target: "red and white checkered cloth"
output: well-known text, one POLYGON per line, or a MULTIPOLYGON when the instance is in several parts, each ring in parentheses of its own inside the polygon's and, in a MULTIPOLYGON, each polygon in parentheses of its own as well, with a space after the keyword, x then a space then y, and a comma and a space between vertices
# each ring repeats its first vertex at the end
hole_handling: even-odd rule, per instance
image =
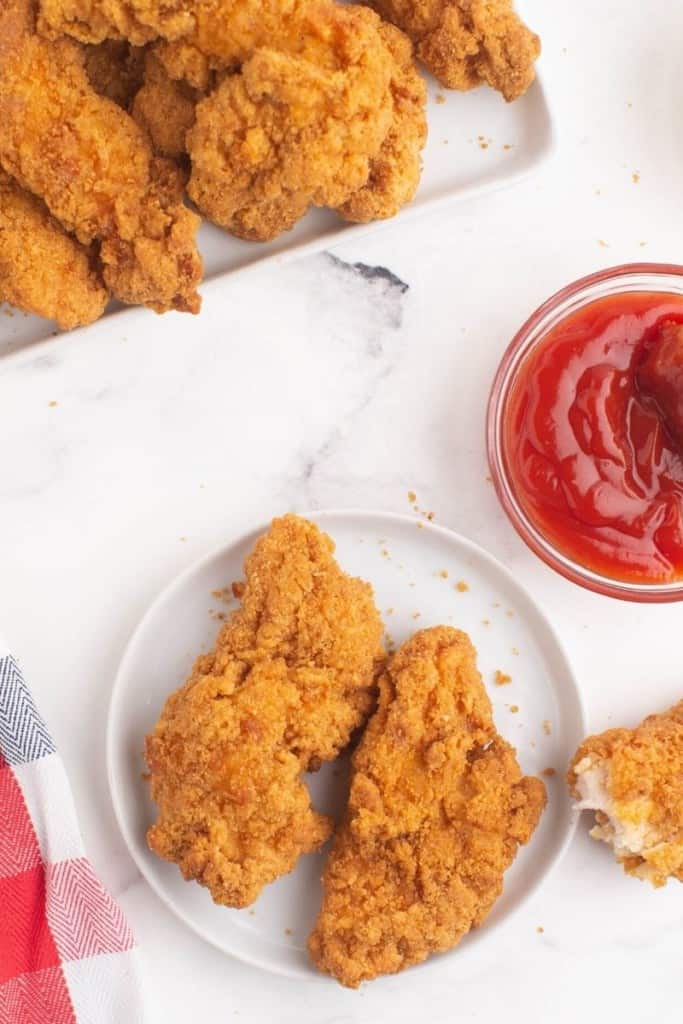
POLYGON ((0 648, 0 1024, 142 1024, 143 1002, 134 938, 119 908, 100 883, 86 857, 64 768, 14 659, 0 648))

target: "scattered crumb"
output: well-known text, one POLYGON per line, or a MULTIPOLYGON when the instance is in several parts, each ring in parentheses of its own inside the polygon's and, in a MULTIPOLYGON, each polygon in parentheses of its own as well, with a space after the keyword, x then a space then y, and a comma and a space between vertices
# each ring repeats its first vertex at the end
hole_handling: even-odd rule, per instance
POLYGON ((487 627, 491 625, 491 621, 487 618, 486 618, 482 620, 481 619, 482 625, 487 626, 487 627))
POLYGON ((439 576, 444 579, 447 579, 449 575, 448 571, 444 569, 443 569, 439 571, 439 576))
POLYGON ((518 648, 514 647, 512 647, 511 650, 513 655, 515 656, 519 656, 519 652, 518 648))
POLYGON ((244 582, 240 581, 234 581, 231 585, 231 589, 234 599, 240 600, 244 594, 245 586, 244 582))
POLYGON ((229 603, 233 600, 233 596, 232 591, 227 587, 211 591, 211 595, 218 600, 225 603, 229 603))
POLYGON ((389 552, 386 548, 382 548, 381 553, 382 557, 386 558, 390 558, 389 552))
POLYGON ((493 140, 483 135, 479 135, 477 138, 477 142, 480 148, 480 149, 484 150, 488 149, 490 145, 493 140))
POLYGON ((545 735, 547 736, 551 735, 551 724, 549 720, 543 720, 543 730, 545 735))
POLYGON ((187 541, 187 537, 186 536, 182 536, 178 539, 182 542, 186 542, 187 541))
POLYGON ((418 521, 416 524, 416 525, 418 529, 422 529, 424 528, 424 524, 423 523, 418 521))
POLYGON ((435 517, 435 513, 432 511, 430 511, 425 514, 428 521, 433 521, 435 517))
POLYGON ((639 247, 645 247, 648 243, 645 241, 641 241, 637 244, 639 244, 639 247))
POLYGON ((519 706, 515 704, 511 704, 510 706, 509 704, 509 709, 512 714, 517 714, 519 711, 519 706))
POLYGON ((514 617, 514 612, 512 609, 508 609, 506 612, 506 616, 512 618, 510 617, 514 617))
POLYGON ((490 484, 493 484, 493 480, 491 476, 489 475, 488 474, 485 478, 486 482, 490 484))
POLYGON ((637 185, 640 181, 640 172, 637 171, 632 173, 632 182, 637 185))
POLYGON ((55 407, 59 404, 58 403, 56 400, 52 400, 48 402, 48 406, 51 407, 55 407))
POLYGON ((394 609, 393 607, 389 607, 388 609, 387 607, 386 613, 387 615, 391 615, 394 613, 394 609))
POLYGON ((226 613, 215 609, 209 609, 209 614, 214 620, 221 621, 225 621, 227 617, 226 613))
POLYGON ((609 247, 609 243, 602 239, 598 239, 598 245, 603 248, 607 248, 609 247))
POLYGON ((411 490, 410 492, 409 490, 407 495, 409 503, 414 505, 417 500, 417 496, 415 492, 411 490))
POLYGON ((412 616, 413 619, 416 620, 421 617, 421 613, 419 612, 415 612, 412 616))
POLYGON ((248 912, 250 916, 255 916, 255 910, 250 908, 248 912))
POLYGON ((443 139, 443 144, 446 145, 450 142, 449 141, 448 139, 443 139))
POLYGON ((556 775, 556 770, 552 767, 546 767, 542 772, 543 775, 547 777, 552 777, 556 775))
POLYGON ((463 593, 469 591, 469 586, 464 580, 460 580, 455 584, 455 588, 458 592, 463 593))
POLYGON ((293 933, 293 929, 289 928, 285 928, 284 930, 284 934, 287 936, 291 936, 293 933))
POLYGON ((512 678, 510 675, 503 672, 499 669, 496 669, 494 676, 494 680, 495 684, 500 686, 508 684, 512 682, 512 678))
POLYGON ((436 95, 435 100, 437 104, 442 104, 446 102, 445 97, 444 95, 440 93, 436 95))
POLYGON ((537 925, 536 931, 537 933, 542 934, 544 933, 544 927, 539 925, 538 927, 537 925))

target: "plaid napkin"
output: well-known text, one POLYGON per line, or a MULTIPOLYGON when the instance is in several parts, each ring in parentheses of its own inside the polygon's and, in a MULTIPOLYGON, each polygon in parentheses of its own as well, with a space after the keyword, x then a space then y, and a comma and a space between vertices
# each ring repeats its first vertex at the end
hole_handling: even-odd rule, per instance
POLYGON ((0 1024, 140 1024, 143 1020, 142 997, 134 938, 119 908, 101 885, 85 855, 64 767, 15 661, 0 648, 0 1024))

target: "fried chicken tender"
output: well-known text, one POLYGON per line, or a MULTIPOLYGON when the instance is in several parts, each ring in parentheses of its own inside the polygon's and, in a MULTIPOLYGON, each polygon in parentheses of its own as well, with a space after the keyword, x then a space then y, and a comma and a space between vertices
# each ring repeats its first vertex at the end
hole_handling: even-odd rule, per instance
MULTIPOLYGON (((237 74, 226 77, 213 93, 197 105, 195 125, 186 138, 193 167, 188 192, 203 214, 243 239, 267 240, 292 227, 309 205, 340 207, 368 183, 373 160, 381 154, 383 144, 396 124, 396 110, 391 85, 407 75, 379 32, 380 22, 372 12, 360 7, 329 8, 326 19, 316 22, 316 35, 327 40, 324 63, 270 48, 258 49, 237 74)), ((359 208, 371 203, 359 198, 359 208)), ((386 205, 396 201, 397 190, 386 205)), ((419 105, 420 92, 413 93, 419 105)))
POLYGON ((485 82, 501 93, 508 102, 515 100, 527 90, 535 77, 534 64, 540 53, 540 41, 537 35, 528 29, 514 11, 512 0, 371 0, 371 4, 382 16, 406 32, 416 45, 417 55, 443 86, 464 92, 485 82))
POLYGON ((178 191, 168 186, 168 175, 158 167, 144 133, 126 113, 108 99, 97 95, 88 82, 82 50, 67 38, 51 43, 32 34, 24 0, 0 0, 0 166, 24 187, 44 200, 52 215, 85 245, 100 239, 104 282, 123 302, 141 302, 160 312, 170 309, 198 312, 200 302, 196 287, 201 275, 201 262, 194 243, 199 218, 182 204, 178 191))
POLYGON ((145 55, 144 82, 132 102, 131 113, 136 122, 147 132, 156 153, 172 159, 178 159, 186 155, 186 133, 194 123, 196 104, 201 94, 184 81, 177 81, 170 77, 166 69, 152 49, 145 55))
POLYGON ((390 86, 393 105, 392 123, 377 156, 371 160, 369 177, 366 184, 336 210, 346 220, 362 223, 392 217, 413 198, 419 184, 421 173, 421 152, 428 136, 425 111, 426 97, 426 86, 413 61, 411 43, 404 34, 388 24, 381 24, 379 31, 395 59, 390 86))
POLYGON ((476 653, 466 633, 444 626, 421 631, 399 649, 380 679, 379 705, 352 759, 353 771, 348 808, 323 873, 323 907, 309 942, 309 953, 316 966, 350 988, 385 973, 394 973, 457 944, 470 929, 481 924, 502 890, 503 874, 515 857, 519 845, 529 841, 545 804, 545 789, 540 779, 522 776, 513 748, 495 732, 490 703, 475 663, 476 653))
POLYGON ((617 860, 627 873, 650 882, 655 888, 665 885, 669 877, 683 881, 683 700, 666 712, 649 716, 635 729, 616 728, 587 738, 575 754, 568 775, 569 787, 580 808, 594 810, 596 823, 590 832, 591 836, 612 846, 617 860))
POLYGON ((0 170, 0 299, 25 311, 56 321, 60 328, 66 330, 90 323, 101 316, 108 301, 108 294, 96 269, 93 253, 68 234, 49 213, 42 201, 30 195, 0 170))
POLYGON ((100 44, 85 47, 85 67, 88 79, 95 92, 113 101, 124 110, 128 110, 133 99, 143 83, 145 55, 144 48, 131 46, 127 42, 120 40, 107 40, 100 44))
POLYGON ((148 832, 149 845, 159 856, 177 863, 186 879, 195 879, 208 888, 216 903, 242 908, 255 900, 265 885, 293 869, 300 855, 319 848, 331 833, 332 823, 312 809, 300 775, 335 757, 366 718, 374 703, 376 675, 382 660, 382 626, 369 585, 342 573, 333 557, 334 542, 311 523, 290 514, 274 521, 245 562, 246 583, 240 607, 220 632, 214 652, 199 658, 187 683, 169 698, 158 722, 145 744, 152 796, 159 808, 158 819, 148 832))

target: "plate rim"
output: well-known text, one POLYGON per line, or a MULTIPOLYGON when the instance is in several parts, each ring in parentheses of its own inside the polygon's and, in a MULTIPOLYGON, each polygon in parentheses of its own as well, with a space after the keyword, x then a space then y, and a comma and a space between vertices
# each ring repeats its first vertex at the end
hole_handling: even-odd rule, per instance
MULTIPOLYGON (((332 983, 333 979, 314 971, 302 972, 232 949, 228 950, 180 909, 168 896, 136 849, 121 804, 120 788, 114 782, 115 735, 114 724, 122 680, 136 643, 147 622, 172 591, 182 586, 186 581, 228 550, 253 541, 268 529, 272 518, 266 522, 237 536, 229 542, 216 546, 167 581, 148 605, 126 640, 113 681, 107 707, 105 746, 107 785, 116 823, 129 855, 146 883, 176 919, 219 952, 249 966, 293 980, 332 983)), ((338 517, 363 518, 369 521, 389 521, 403 526, 421 524, 423 529, 460 546, 499 573, 540 619, 562 660, 566 676, 571 683, 581 735, 586 735, 587 717, 583 695, 565 646, 552 623, 536 600, 503 563, 478 544, 449 527, 402 513, 351 506, 346 508, 312 509, 292 513, 317 522, 338 517)), ((478 932, 465 947, 453 947, 460 954, 450 962, 455 965, 481 945, 481 939, 510 925, 523 908, 535 898, 560 865, 576 832, 581 813, 572 804, 564 836, 544 871, 532 881, 516 904, 501 920, 493 922, 484 933, 478 932)), ((453 949, 441 954, 434 954, 411 968, 430 969, 453 957, 453 949)))

